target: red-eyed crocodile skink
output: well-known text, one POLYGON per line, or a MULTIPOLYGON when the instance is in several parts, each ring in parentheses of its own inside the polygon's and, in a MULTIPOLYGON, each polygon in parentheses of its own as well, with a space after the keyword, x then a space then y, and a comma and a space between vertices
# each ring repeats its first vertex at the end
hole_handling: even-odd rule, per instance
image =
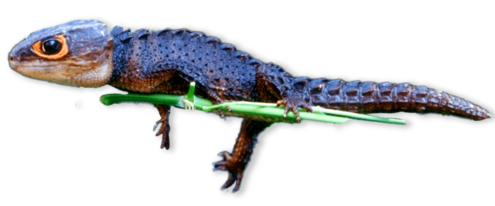
MULTIPOLYGON (((408 83, 380 83, 355 81, 347 82, 341 79, 294 77, 280 67, 272 63, 265 63, 252 57, 248 54, 238 50, 231 44, 221 43, 218 38, 207 36, 200 32, 192 32, 185 29, 152 31, 142 29, 132 32, 121 27, 114 27, 110 32, 102 22, 94 20, 77 20, 53 27, 34 32, 14 47, 8 57, 12 69, 26 76, 66 85, 81 87, 99 87, 107 84, 127 92, 147 94, 172 94, 183 95, 187 93, 190 81, 196 82, 196 95, 216 103, 239 100, 246 101, 274 103, 285 107, 285 114, 292 112, 298 117, 298 108, 303 108, 311 113, 313 106, 359 113, 405 112, 424 113, 441 113, 476 120, 481 120, 492 117, 488 111, 477 105, 456 96, 424 86, 415 86, 408 83)), ((244 118, 237 140, 232 152, 221 152, 222 160, 213 164, 215 169, 228 171, 229 176, 222 189, 228 188, 234 184, 233 193, 239 189, 243 174, 252 153, 257 136, 274 122, 244 118)), ((169 123, 170 105, 155 105, 158 109, 161 119, 156 123, 162 123, 157 135, 162 135, 161 148, 169 148, 169 123)))

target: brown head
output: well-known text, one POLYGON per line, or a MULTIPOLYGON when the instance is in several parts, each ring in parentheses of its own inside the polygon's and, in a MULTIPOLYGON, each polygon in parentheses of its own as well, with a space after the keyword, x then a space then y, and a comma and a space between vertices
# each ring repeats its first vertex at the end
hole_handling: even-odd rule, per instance
POLYGON ((10 67, 14 70, 26 76, 33 78, 57 83, 66 85, 86 87, 99 87, 107 84, 111 76, 113 68, 112 61, 113 39, 106 26, 101 22, 94 20, 76 20, 64 24, 34 32, 14 47, 9 54, 10 67))

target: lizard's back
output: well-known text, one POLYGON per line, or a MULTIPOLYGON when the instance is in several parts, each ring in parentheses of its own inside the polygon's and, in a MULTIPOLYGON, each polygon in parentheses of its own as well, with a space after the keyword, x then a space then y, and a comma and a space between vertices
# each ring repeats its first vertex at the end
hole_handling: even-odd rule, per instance
POLYGON ((249 64, 250 57, 246 53, 237 51, 233 45, 221 43, 218 38, 205 36, 202 32, 191 32, 185 29, 173 30, 168 29, 151 32, 147 30, 139 30, 131 32, 120 27, 116 27, 111 31, 114 41, 113 61, 114 69, 110 84, 118 88, 132 92, 153 93, 184 94, 187 90, 188 81, 196 81, 203 90, 207 88, 212 90, 223 100, 253 100, 251 91, 254 89, 256 68, 253 64, 249 64))

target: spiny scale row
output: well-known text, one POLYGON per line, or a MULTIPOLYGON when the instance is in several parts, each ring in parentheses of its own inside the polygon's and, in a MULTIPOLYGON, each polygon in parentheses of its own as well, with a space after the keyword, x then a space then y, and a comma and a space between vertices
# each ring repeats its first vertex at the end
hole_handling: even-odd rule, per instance
POLYGON ((311 95, 312 104, 329 108, 357 112, 362 112, 367 113, 380 112, 412 111, 421 113, 426 112, 433 112, 445 114, 454 114, 460 116, 477 119, 485 116, 488 112, 476 105, 463 99, 447 93, 431 89, 425 86, 415 86, 408 83, 395 84, 386 82, 382 83, 353 81, 351 82, 346 82, 341 79, 328 80, 324 79, 316 79, 312 80, 306 77, 301 78, 295 78, 293 83, 307 92, 311 95))
MULTIPOLYGON (((159 31, 155 32, 157 37, 164 35, 169 32, 175 35, 189 33, 189 38, 206 38, 205 42, 213 46, 219 44, 220 48, 225 51, 231 52, 235 52, 234 55, 237 58, 243 61, 251 60, 248 63, 253 66, 258 67, 263 63, 260 60, 252 59, 250 55, 246 53, 241 51, 237 51, 234 45, 226 43, 221 43, 220 39, 216 37, 207 37, 204 33, 200 32, 192 32, 186 29, 182 29, 172 30, 167 28, 159 31)), ((142 39, 146 39, 149 35, 153 33, 148 30, 144 29, 137 30, 132 33, 129 29, 125 30, 121 27, 115 27, 112 31, 113 36, 118 36, 118 40, 124 43, 130 42, 132 38, 142 39)))

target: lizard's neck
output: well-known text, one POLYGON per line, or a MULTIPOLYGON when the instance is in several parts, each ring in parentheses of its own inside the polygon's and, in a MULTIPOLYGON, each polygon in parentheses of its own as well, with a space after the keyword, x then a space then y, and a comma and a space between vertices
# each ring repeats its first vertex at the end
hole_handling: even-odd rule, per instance
MULTIPOLYGON (((145 30, 140 30, 133 32, 126 30, 124 31, 122 27, 114 27, 111 32, 114 40, 113 59, 113 72, 108 84, 121 90, 139 93, 154 93, 177 94, 185 94, 188 89, 188 82, 181 79, 173 79, 175 72, 168 72, 175 68, 166 68, 156 69, 157 60, 152 58, 162 54, 154 53, 159 42, 156 38, 146 39, 151 33, 145 30)), ((160 43, 164 45, 166 43, 160 43)))
POLYGON ((146 91, 146 83, 148 82, 143 82, 142 73, 143 73, 143 65, 138 65, 139 60, 141 56, 138 53, 139 50, 137 49, 132 35, 129 30, 124 31, 122 27, 114 27, 111 31, 114 41, 114 46, 112 58, 113 68, 112 75, 108 83, 110 85, 124 91, 144 93, 149 93, 149 91, 146 91))

